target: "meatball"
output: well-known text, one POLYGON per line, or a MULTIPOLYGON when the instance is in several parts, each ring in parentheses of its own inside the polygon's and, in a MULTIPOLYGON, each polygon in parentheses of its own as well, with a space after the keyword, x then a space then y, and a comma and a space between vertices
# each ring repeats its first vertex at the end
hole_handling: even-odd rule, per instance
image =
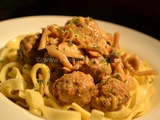
POLYGON ((80 68, 81 71, 87 74, 89 74, 94 78, 94 82, 97 83, 99 83, 102 79, 104 76, 109 75, 113 72, 112 71, 110 64, 106 61, 106 59, 102 57, 103 58, 94 58, 89 61, 84 65, 82 66, 84 67, 80 68))
POLYGON ((84 74, 83 72, 77 71, 73 71, 72 73, 66 74, 60 78, 56 80, 53 84, 52 90, 52 94, 60 101, 62 105, 69 104, 70 104, 74 102, 80 105, 81 106, 83 106, 87 104, 91 101, 91 98, 93 94, 93 90, 95 87, 95 85, 92 76, 88 74, 84 74))
POLYGON ((64 70, 62 69, 63 67, 62 62, 61 64, 60 60, 56 59, 58 58, 52 57, 47 53, 45 53, 43 60, 44 63, 49 67, 50 71, 50 80, 53 82, 57 79, 61 77, 64 73, 64 70))
POLYGON ((41 35, 41 34, 38 33, 34 35, 28 35, 23 39, 21 40, 18 51, 17 52, 18 56, 18 60, 16 60, 22 63, 27 63, 32 65, 38 62, 41 62, 42 59, 44 54, 46 51, 47 50, 38 50, 39 43, 41 35))
POLYGON ((91 103, 91 107, 95 109, 103 111, 103 112, 108 111, 113 111, 118 109, 129 100, 130 96, 129 91, 130 91, 127 84, 124 82, 116 78, 112 77, 108 77, 107 79, 103 79, 101 82, 96 85, 96 89, 94 91, 94 96, 92 98, 91 103))

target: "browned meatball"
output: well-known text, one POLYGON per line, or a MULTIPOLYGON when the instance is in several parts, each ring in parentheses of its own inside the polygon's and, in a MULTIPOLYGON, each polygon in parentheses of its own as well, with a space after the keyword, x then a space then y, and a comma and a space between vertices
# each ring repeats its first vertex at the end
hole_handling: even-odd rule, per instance
POLYGON ((45 52, 47 51, 45 50, 38 50, 39 43, 41 35, 38 33, 39 34, 32 35, 28 35, 23 39, 21 40, 19 48, 17 52, 18 56, 18 61, 22 63, 28 63, 32 65, 38 62, 42 62, 43 57, 45 52))
POLYGON ((109 75, 113 72, 112 71, 110 64, 108 63, 107 62, 105 58, 92 58, 91 60, 84 65, 82 66, 84 67, 80 68, 80 70, 87 74, 89 74, 94 78, 94 82, 97 83, 101 81, 104 76, 109 75))
POLYGON ((116 78, 112 77, 107 77, 109 78, 102 80, 98 85, 97 83, 96 88, 94 92, 94 96, 92 98, 91 103, 91 107, 102 111, 104 111, 102 112, 116 110, 118 109, 129 100, 130 96, 129 91, 130 88, 128 88, 128 84, 127 84, 124 82, 116 78))
POLYGON ((57 79, 61 77, 64 73, 64 70, 62 69, 63 67, 62 62, 61 64, 60 60, 56 59, 58 58, 52 57, 47 53, 45 53, 43 60, 43 61, 50 69, 50 80, 53 82, 57 79))
POLYGON ((80 105, 81 106, 83 106, 89 103, 91 99, 93 91, 94 87, 95 89, 95 83, 94 85, 93 79, 90 74, 85 74, 82 72, 78 71, 74 71, 74 72, 67 74, 66 74, 60 78, 55 81, 52 88, 52 92, 55 97, 62 103, 62 105, 66 104, 70 104, 74 102, 80 105))

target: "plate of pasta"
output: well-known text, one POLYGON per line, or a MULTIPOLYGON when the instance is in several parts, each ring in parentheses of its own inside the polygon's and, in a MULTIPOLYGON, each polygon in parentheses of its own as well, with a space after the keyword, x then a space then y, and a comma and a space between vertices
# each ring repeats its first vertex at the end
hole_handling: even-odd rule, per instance
POLYGON ((0 119, 5 120, 9 119, 24 120, 34 119, 35 120, 88 120, 140 120, 151 119, 158 120, 160 116, 158 111, 160 110, 160 97, 159 93, 160 89, 160 68, 159 64, 160 58, 159 54, 160 42, 157 40, 147 35, 135 30, 116 24, 95 19, 90 17, 76 16, 32 16, 0 21, 1 40, 0 47, 0 107, 1 105, 0 119))

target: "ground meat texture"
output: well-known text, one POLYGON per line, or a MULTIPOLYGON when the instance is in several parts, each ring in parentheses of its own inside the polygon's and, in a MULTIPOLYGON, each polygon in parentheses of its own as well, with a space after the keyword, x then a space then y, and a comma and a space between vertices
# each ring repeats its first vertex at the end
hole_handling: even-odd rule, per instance
POLYGON ((57 79, 61 77, 64 73, 64 70, 62 69, 63 67, 61 63, 51 63, 47 62, 49 63, 45 63, 50 69, 50 80, 53 82, 57 79))
POLYGON ((133 81, 134 81, 132 77, 129 75, 119 73, 115 73, 111 76, 115 78, 116 78, 124 83, 125 83, 126 89, 128 89, 129 92, 131 90, 133 85, 133 81))
POLYGON ((45 53, 43 60, 44 64, 45 64, 49 67, 50 71, 50 80, 53 82, 57 79, 61 77, 64 73, 64 72, 63 68, 62 70, 63 66, 59 59, 55 58, 56 57, 52 57, 47 53, 45 53))
POLYGON ((105 60, 107 59, 101 58, 94 58, 90 59, 87 63, 84 63, 86 64, 81 67, 83 68, 80 68, 81 71, 87 74, 89 74, 94 78, 94 82, 97 83, 99 83, 102 79, 104 76, 109 75, 113 72, 112 71, 110 64, 105 60))
POLYGON ((74 72, 67 74, 66 74, 60 78, 56 80, 53 84, 52 90, 52 94, 60 101, 62 105, 69 104, 73 103, 74 102, 80 105, 81 106, 83 106, 87 104, 91 101, 92 94, 93 92, 94 87, 95 89, 95 83, 94 85, 93 79, 90 74, 85 74, 82 72, 78 71, 74 71, 74 72))
POLYGON ((43 56, 46 51, 47 50, 38 50, 39 43, 41 35, 42 34, 36 34, 34 35, 28 35, 22 40, 21 40, 19 48, 17 52, 18 56, 18 57, 17 61, 23 63, 27 63, 32 65, 39 62, 42 62, 43 56))
POLYGON ((92 98, 91 103, 91 107, 95 109, 100 110, 104 112, 109 111, 113 111, 118 109, 129 100, 130 96, 129 91, 125 83, 115 78, 111 77, 107 78, 109 79, 102 80, 99 84, 96 85, 96 89, 94 91, 94 96, 92 98))

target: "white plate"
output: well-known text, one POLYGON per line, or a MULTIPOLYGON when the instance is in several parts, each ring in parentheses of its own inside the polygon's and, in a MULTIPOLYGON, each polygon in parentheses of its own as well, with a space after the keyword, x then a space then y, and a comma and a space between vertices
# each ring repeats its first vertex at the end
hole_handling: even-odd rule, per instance
MULTIPOLYGON (((159 53, 160 47, 160 42, 157 40, 149 36, 132 29, 115 24, 98 20, 97 21, 98 25, 103 29, 108 32, 113 33, 118 31, 121 33, 120 42, 121 47, 133 52, 137 54, 143 59, 147 60, 153 68, 155 68, 160 74, 160 57, 159 53)), ((27 34, 36 32, 41 31, 41 28, 46 26, 52 24, 64 25, 66 21, 73 17, 65 16, 34 16, 30 17, 27 17, 12 19, 0 22, 0 47, 2 47, 9 40, 19 35, 27 34)), ((18 106, 9 100, 3 95, 0 92, 0 119, 3 120, 34 120, 43 120, 42 118, 35 116, 22 108, 18 106)), ((152 102, 152 108, 149 113, 135 120, 159 120, 160 116, 159 112, 160 110, 160 93, 159 95, 160 87, 160 75, 158 75, 155 80, 154 82, 156 90, 156 92, 153 97, 152 102)))

